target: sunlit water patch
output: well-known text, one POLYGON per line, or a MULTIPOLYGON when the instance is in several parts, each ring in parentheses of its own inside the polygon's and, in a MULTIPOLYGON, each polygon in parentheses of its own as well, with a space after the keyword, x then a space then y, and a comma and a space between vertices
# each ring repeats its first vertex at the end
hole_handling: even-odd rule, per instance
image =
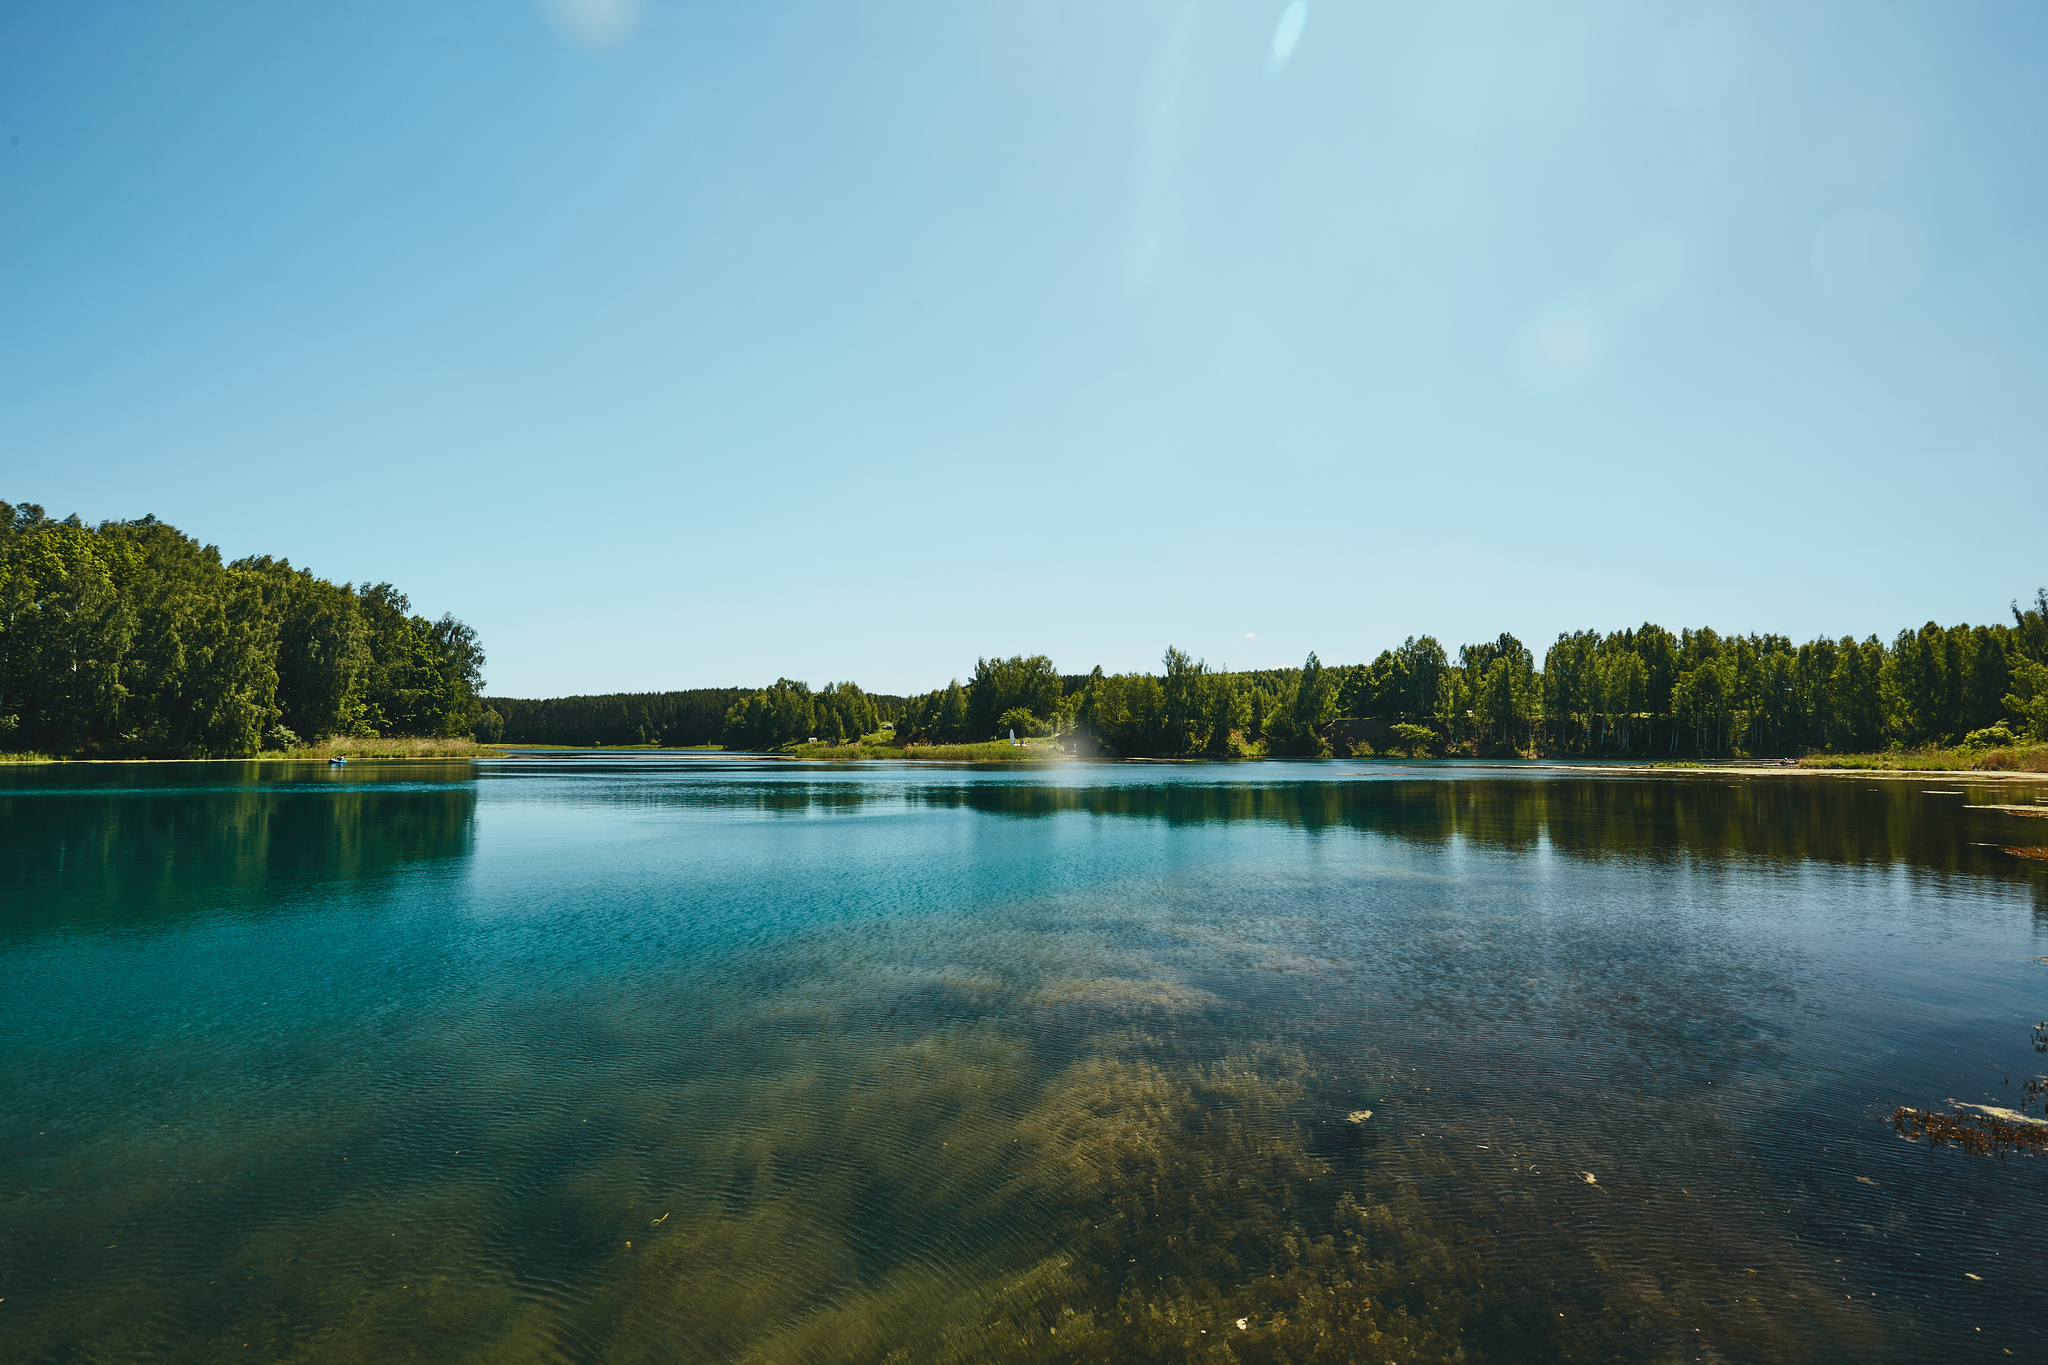
POLYGON ((2031 1356, 2048 1293, 2026 1256, 2048 1204, 2039 1161, 1990 1162, 1902 1142, 1882 1119, 1895 1103, 2012 1102, 2048 992, 2048 876, 2003 848, 2041 842, 2024 783, 1936 797, 1914 782, 1597 775, 1338 763, 1011 772, 564 759, 470 766, 61 767, 0 775, 0 1013, 10 1041, 9 1101, 0 1114, 0 1359, 647 1360, 1852 1360, 2031 1356))

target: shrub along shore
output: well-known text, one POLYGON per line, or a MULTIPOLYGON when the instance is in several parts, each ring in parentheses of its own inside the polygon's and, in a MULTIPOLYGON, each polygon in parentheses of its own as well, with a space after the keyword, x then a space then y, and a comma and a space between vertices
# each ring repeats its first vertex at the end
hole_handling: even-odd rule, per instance
POLYGON ((261 751, 257 754, 214 758, 62 757, 28 751, 0 752, 0 764, 96 762, 137 763, 188 762, 289 762, 326 761, 334 758, 392 760, 466 760, 504 757, 503 747, 482 744, 465 737, 448 738, 341 736, 317 744, 261 751))
MULTIPOLYGON (((1956 749, 1870 754, 1814 755, 1793 760, 1763 763, 1740 759, 1705 762, 1646 762, 1618 765, 1624 770, 1731 770, 1771 774, 1848 774, 1876 772, 1943 772, 2023 776, 2048 772, 2048 744, 1989 750, 1956 749)), ((897 761, 922 762, 1056 762, 1084 756, 1049 740, 1034 740, 1015 747, 1007 739, 979 744, 896 743, 887 731, 848 744, 802 743, 773 752, 773 756, 824 762, 897 761)), ((1196 755, 1174 760, 1140 758, 1115 761, 1242 761, 1269 757, 1261 753, 1226 755, 1196 755)), ((1404 763, 1435 760, 1429 755, 1388 754, 1358 755, 1377 762, 1404 763)), ((1557 760, 1553 757, 1517 757, 1530 764, 1557 760)))
POLYGON ((1002 762, 1015 763, 1068 761, 1073 755, 1049 740, 1033 740, 1014 745, 1008 740, 957 744, 895 743, 886 731, 848 744, 807 743, 789 746, 786 752, 792 757, 812 761, 1002 762))
POLYGON ((1808 755, 1797 761, 1802 770, 1841 770, 1946 771, 2048 773, 2048 745, 2020 745, 1994 748, 1931 748, 1910 752, 1808 755))

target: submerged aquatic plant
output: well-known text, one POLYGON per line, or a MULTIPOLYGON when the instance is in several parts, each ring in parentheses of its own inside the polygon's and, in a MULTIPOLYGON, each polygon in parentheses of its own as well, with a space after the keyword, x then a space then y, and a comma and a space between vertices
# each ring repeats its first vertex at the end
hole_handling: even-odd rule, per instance
MULTIPOLYGON (((1954 1146, 1973 1155, 1991 1155, 2001 1160, 2016 1152, 2027 1155, 2048 1151, 2048 1075, 2033 1075, 2022 1084, 2021 1110, 1952 1101, 1946 1114, 1898 1106, 1890 1117, 1896 1131, 1911 1142, 1926 1138, 1933 1147, 1954 1146), (2042 1109, 2039 1117, 2024 1111, 2042 1109)), ((2034 1026, 2032 1042, 2036 1054, 2048 1054, 2048 1020, 2034 1026)), ((2007 849, 2014 854, 2024 850, 2007 849)))
POLYGON ((1970 1154, 1993 1156, 2001 1160, 2015 1152, 2027 1155, 2048 1151, 2048 1121, 1986 1106, 1956 1106, 1948 1114, 1899 1106, 1890 1117, 1896 1131, 1911 1142, 1926 1138, 1932 1147, 1955 1146, 1970 1154))

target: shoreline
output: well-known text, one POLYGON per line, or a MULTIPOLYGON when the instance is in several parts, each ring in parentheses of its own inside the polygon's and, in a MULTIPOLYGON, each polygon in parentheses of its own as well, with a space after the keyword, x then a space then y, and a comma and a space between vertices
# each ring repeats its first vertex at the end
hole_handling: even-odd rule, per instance
MULTIPOLYGON (((1900 780, 1966 780, 1990 783, 2048 782, 2048 772, 2000 769, 1835 766, 1736 761, 1672 764, 1556 759, 1372 758, 1313 758, 1263 755, 1238 758, 1080 757, 1055 748, 989 753, 869 753, 846 755, 724 750, 701 747, 666 749, 650 746, 499 745, 443 753, 272 753, 230 758, 161 758, 139 757, 76 758, 0 754, 0 768, 100 764, 237 764, 326 763, 335 756, 354 762, 415 763, 485 762, 528 754, 597 756, 625 753, 776 762, 848 765, 883 762, 944 764, 1053 766, 1069 763, 1116 765, 1168 765, 1274 763, 1355 764, 1360 771, 1374 767, 1417 769, 1449 767, 1471 771, 1551 772, 1590 775, 1667 776, 1816 777, 1900 780)), ((931 749, 976 750, 995 746, 914 746, 931 749)))

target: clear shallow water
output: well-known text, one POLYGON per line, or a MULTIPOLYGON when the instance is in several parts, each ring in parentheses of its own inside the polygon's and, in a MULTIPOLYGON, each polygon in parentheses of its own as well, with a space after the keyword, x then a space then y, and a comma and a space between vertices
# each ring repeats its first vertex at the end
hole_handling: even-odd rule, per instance
POLYGON ((2048 821, 1962 808, 2048 796, 2028 785, 1822 778, 1639 777, 1358 764, 1073 767, 1033 773, 565 759, 471 766, 71 766, 0 771, 0 1018, 9 1047, 0 1129, 0 1359, 978 1360, 1833 1360, 2038 1358, 2048 1287, 2036 1260, 2048 1163, 1986 1161, 1900 1142, 1881 1119, 1895 1103, 2015 1102, 2048 980, 2048 875, 1995 846, 2048 843, 2048 821))

